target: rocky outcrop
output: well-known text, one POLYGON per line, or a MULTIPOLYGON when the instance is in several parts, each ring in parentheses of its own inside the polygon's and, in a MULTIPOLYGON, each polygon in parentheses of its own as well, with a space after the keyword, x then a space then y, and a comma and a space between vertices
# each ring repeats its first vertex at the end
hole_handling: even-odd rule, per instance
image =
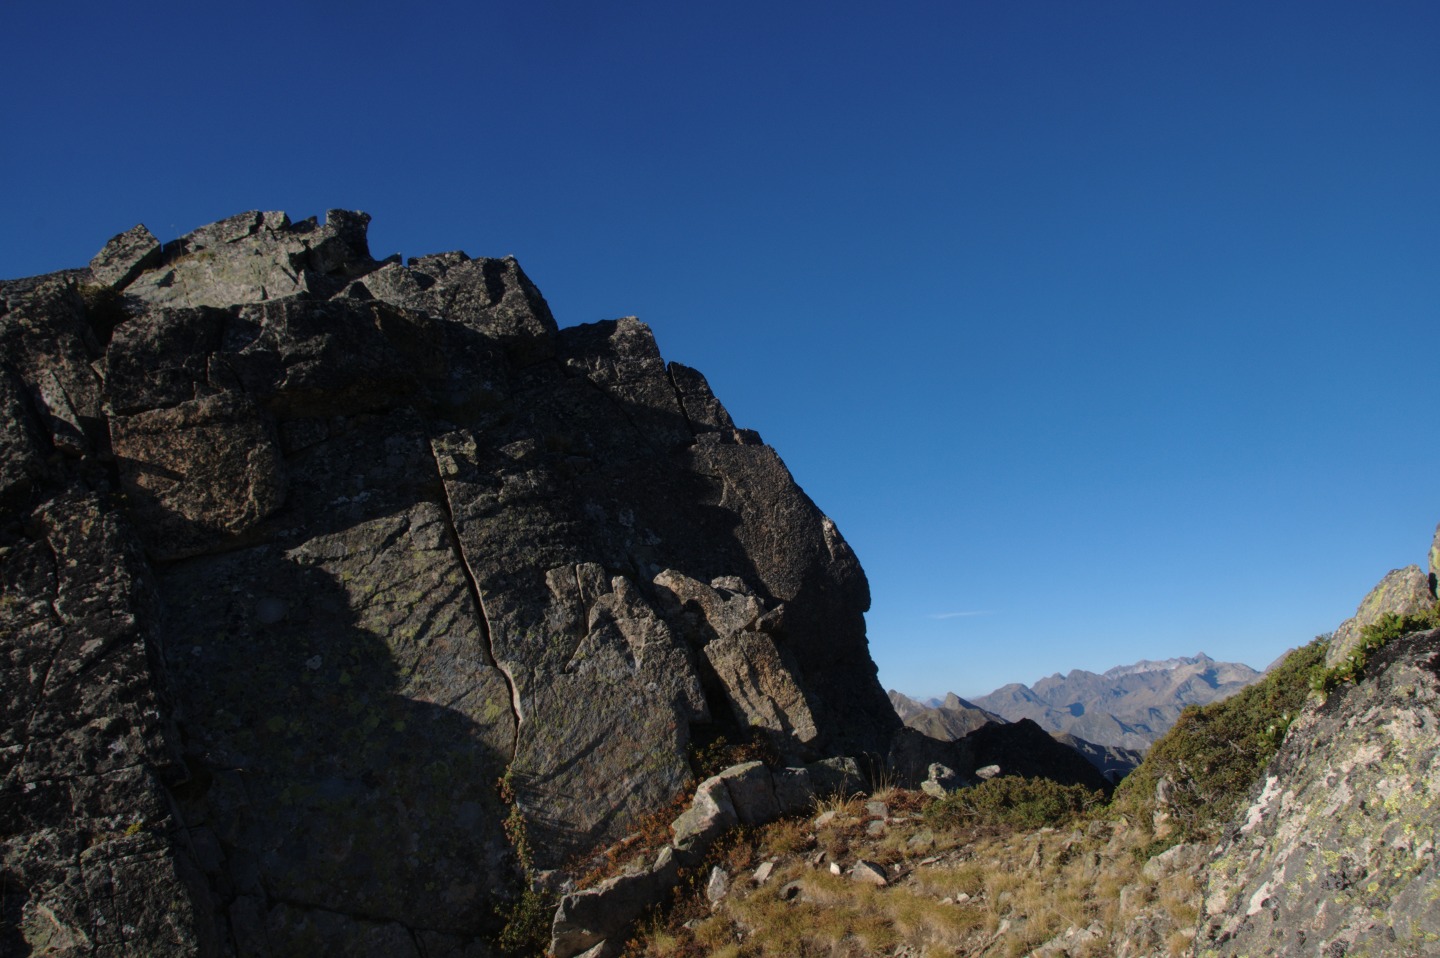
POLYGON ((496 907, 519 889, 516 828, 541 868, 611 841, 687 785, 690 730, 766 736, 777 753, 798 763, 838 754, 886 755, 899 724, 876 680, 863 629, 869 587, 850 547, 754 432, 737 428, 698 372, 662 360, 646 325, 629 318, 561 329, 517 262, 450 254, 378 262, 369 255, 365 214, 332 211, 324 222, 245 212, 163 245, 141 226, 113 239, 86 269, 0 284, 0 569, 4 577, 0 815, 6 948, 150 955, 480 955, 497 928, 496 907))
POLYGON ((1200 956, 1409 956, 1433 953, 1440 938, 1440 876, 1435 839, 1440 823, 1440 630, 1398 638, 1372 654, 1361 681, 1339 686, 1322 705, 1311 706, 1295 721, 1242 818, 1211 859, 1207 892, 1195 953, 1200 956))
MULTIPOLYGON (((1386 614, 1405 615, 1420 612, 1433 606, 1436 600, 1432 574, 1428 574, 1414 564, 1388 572, 1362 601, 1354 616, 1344 621, 1335 631, 1326 652, 1326 665, 1333 667, 1344 661, 1361 644, 1363 628, 1377 622, 1386 614)), ((1432 557, 1436 553, 1432 546, 1432 557)))
POLYGON ((808 767, 772 769, 757 761, 735 765, 702 782, 685 812, 671 824, 672 842, 658 852, 652 863, 608 879, 592 888, 563 896, 553 920, 549 953, 554 958, 571 958, 614 939, 621 940, 631 924, 647 910, 662 902, 680 882, 682 870, 698 868, 708 848, 727 830, 737 825, 757 826, 810 809, 817 797, 860 784, 856 764, 832 761, 808 767))

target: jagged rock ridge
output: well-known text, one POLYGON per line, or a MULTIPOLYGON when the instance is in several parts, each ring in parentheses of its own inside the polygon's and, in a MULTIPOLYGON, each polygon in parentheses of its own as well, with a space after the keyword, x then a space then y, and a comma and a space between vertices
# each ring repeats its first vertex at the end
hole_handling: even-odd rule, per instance
POLYGON ((47 945, 57 953, 479 955, 496 926, 494 905, 518 886, 518 865, 495 780, 504 774, 537 867, 618 837, 687 784, 691 733, 766 734, 784 757, 889 753, 900 726, 876 680, 863 629, 869 589, 853 552, 756 433, 736 427, 699 372, 661 359, 647 327, 631 318, 561 329, 517 262, 450 254, 377 262, 368 253, 365 214, 331 211, 324 224, 258 211, 226 219, 163 246, 142 226, 114 238, 86 269, 0 284, 0 538, 4 583, 3 873, 6 947, 47 945))

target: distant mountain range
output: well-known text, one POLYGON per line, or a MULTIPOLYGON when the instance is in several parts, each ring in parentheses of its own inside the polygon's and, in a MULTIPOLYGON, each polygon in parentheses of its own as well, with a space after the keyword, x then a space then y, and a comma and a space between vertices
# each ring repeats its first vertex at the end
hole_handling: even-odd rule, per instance
POLYGON ((1101 674, 1080 670, 1041 679, 1032 687, 1013 683, 973 700, 974 705, 1013 721, 1029 717, 1050 732, 1072 734, 1090 742, 1144 751, 1171 727, 1186 705, 1201 705, 1223 699, 1260 679, 1262 673, 1244 664, 1219 662, 1202 653, 1193 656, 1119 666, 1101 674))
POLYGON ((1202 652, 1194 656, 1121 665, 1099 674, 1083 670, 1048 676, 1030 686, 1014 683, 968 701, 950 692, 944 699, 915 700, 892 690, 888 696, 904 723, 935 739, 959 739, 989 722, 1013 722, 1031 719, 1059 740, 1079 751, 1111 778, 1123 776, 1174 723, 1186 705, 1202 705, 1228 697, 1261 678, 1264 674, 1243 664, 1216 661, 1202 652))

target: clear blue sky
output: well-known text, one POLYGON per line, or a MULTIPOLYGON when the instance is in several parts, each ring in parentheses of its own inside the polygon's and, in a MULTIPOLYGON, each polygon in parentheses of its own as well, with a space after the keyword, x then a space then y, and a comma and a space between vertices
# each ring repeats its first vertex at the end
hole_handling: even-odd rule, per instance
POLYGON ((372 212, 372 252, 516 254, 565 325, 636 313, 653 327, 665 357, 701 368, 741 425, 758 429, 856 548, 872 583, 871 644, 883 684, 915 694, 978 694, 1009 681, 1200 651, 1258 666, 1344 619, 1383 572, 1424 558, 1440 509, 1435 387, 1440 290, 1440 4, 1432 2, 1194 2, 679 3, 479 2, 0 3, 1 276, 83 265, 109 236, 142 221, 164 240, 246 208, 284 209, 297 219, 339 206, 372 212))

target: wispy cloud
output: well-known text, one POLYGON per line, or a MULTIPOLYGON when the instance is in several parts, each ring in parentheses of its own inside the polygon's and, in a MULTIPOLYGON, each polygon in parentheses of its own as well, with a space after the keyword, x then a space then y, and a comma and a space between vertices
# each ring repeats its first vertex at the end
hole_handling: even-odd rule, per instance
POLYGON ((932 613, 928 617, 935 620, 944 620, 957 618, 981 616, 992 615, 996 613, 992 610, 976 610, 972 611, 954 611, 938 613, 932 613))

